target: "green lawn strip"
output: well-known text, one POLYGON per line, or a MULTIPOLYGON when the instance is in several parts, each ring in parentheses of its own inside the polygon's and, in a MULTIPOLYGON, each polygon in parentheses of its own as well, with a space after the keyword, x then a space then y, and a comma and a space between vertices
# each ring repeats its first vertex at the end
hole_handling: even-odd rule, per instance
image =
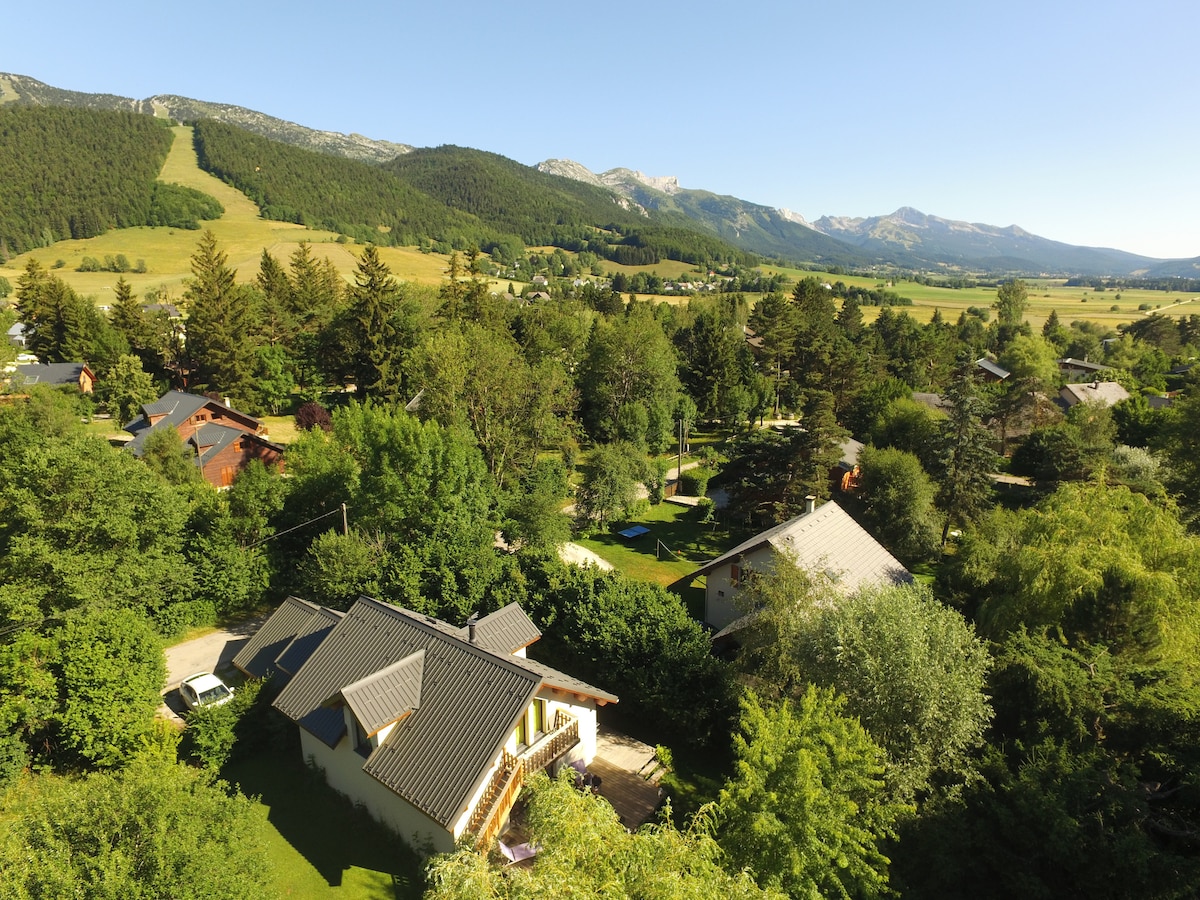
POLYGON ((665 585, 673 584, 722 551, 729 543, 729 531, 719 525, 701 524, 694 508, 665 503, 649 506, 629 520, 613 523, 608 530, 576 541, 591 550, 628 576, 665 585), (649 533, 630 539, 623 538, 617 533, 634 525, 644 525, 650 529, 649 533), (659 540, 671 553, 659 545, 659 540))
POLYGON ((300 763, 269 752, 232 763, 221 774, 268 808, 270 828, 269 860, 280 897, 349 900, 415 900, 423 894, 422 860, 402 840, 327 786, 322 777, 300 763))

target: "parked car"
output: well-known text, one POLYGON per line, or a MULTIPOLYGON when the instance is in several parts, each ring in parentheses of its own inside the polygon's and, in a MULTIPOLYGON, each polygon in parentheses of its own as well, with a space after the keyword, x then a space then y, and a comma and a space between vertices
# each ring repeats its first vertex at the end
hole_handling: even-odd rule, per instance
POLYGON ((211 673, 196 673, 184 679, 179 686, 179 693, 185 705, 191 710, 201 706, 220 705, 230 701, 233 697, 233 690, 229 687, 217 676, 211 673))

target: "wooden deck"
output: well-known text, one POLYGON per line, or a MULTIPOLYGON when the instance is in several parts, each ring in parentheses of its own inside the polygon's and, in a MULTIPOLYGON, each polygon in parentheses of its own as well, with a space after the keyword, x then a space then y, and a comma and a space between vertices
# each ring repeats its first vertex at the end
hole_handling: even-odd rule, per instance
MULTIPOLYGON (((589 774, 600 777, 601 785, 598 793, 612 805, 623 825, 632 831, 653 819, 663 796, 657 783, 662 773, 655 760, 653 748, 622 734, 601 727, 597 741, 597 755, 588 769, 589 774)), ((523 801, 517 801, 501 838, 510 845, 530 840, 525 818, 523 801)))
POLYGON ((601 779, 600 795, 610 802, 624 826, 633 830, 652 819, 662 799, 662 792, 657 782, 661 774, 654 756, 654 748, 622 734, 601 727, 597 741, 597 754, 587 771, 601 779))

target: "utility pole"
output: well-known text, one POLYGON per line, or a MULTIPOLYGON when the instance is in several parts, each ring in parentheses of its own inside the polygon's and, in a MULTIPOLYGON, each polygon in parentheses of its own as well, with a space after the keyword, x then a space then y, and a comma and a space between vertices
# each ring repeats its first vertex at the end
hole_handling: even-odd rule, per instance
POLYGON ((347 506, 344 501, 341 505, 342 518, 343 524, 343 535, 348 537, 348 527, 347 506))

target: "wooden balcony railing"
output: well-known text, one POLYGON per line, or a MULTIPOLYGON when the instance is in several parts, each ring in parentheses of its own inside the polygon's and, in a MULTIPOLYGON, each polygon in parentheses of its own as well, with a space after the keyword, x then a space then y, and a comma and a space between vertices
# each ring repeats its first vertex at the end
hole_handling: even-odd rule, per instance
POLYGON ((527 777, 547 767, 580 742, 578 720, 560 710, 556 714, 553 730, 519 756, 503 751, 501 764, 493 775, 468 824, 468 831, 476 835, 476 848, 481 851, 487 849, 498 835, 501 827, 512 808, 527 777))

